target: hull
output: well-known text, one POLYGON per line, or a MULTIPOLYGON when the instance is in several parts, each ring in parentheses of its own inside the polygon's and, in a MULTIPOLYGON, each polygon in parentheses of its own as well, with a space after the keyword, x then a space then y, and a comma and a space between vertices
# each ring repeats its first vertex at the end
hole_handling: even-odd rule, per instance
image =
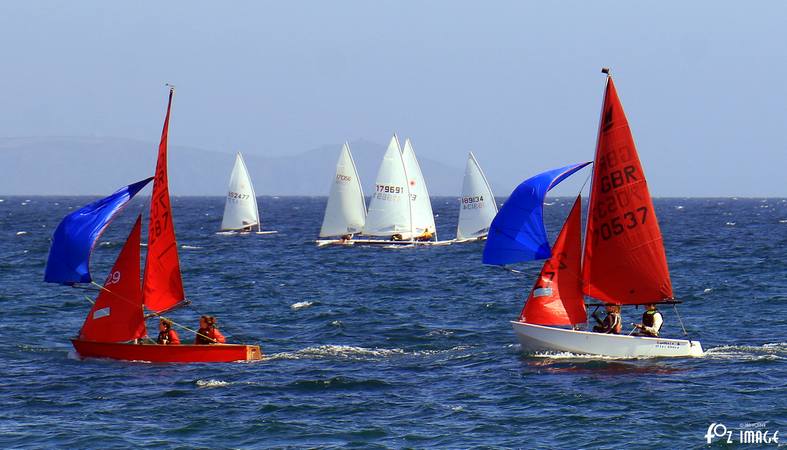
POLYGON ((511 321, 513 328, 522 347, 523 351, 530 353, 539 352, 567 352, 583 355, 588 354, 624 358, 655 357, 700 357, 704 355, 700 342, 678 339, 669 339, 607 334, 570 330, 511 321))
POLYGON ((129 361, 142 361, 168 363, 226 362, 261 360, 262 356, 259 346, 255 345, 222 344, 206 345, 170 345, 115 343, 108 343, 73 339, 72 344, 81 358, 100 358, 129 361))
POLYGON ((214 234, 221 235, 249 235, 253 234, 258 235, 264 235, 275 234, 279 231, 251 231, 229 230, 220 231, 214 234))
POLYGON ((486 241, 487 237, 487 235, 483 235, 475 238, 457 239, 452 240, 451 242, 454 243, 464 243, 479 242, 486 241))
POLYGON ((318 247, 331 246, 342 246, 365 245, 373 246, 374 245, 381 245, 388 248, 394 248, 402 246, 444 246, 451 245, 452 241, 412 241, 406 240, 398 241, 378 239, 353 239, 348 241, 338 240, 317 240, 316 243, 318 247))

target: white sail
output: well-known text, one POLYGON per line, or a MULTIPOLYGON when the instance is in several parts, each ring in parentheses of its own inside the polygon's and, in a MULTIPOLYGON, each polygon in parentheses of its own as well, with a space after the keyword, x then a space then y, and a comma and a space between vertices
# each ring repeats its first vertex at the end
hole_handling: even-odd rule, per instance
POLYGON ((490 225, 498 210, 492 191, 479 165, 471 151, 468 157, 463 183, 456 237, 457 240, 474 239, 488 235, 490 225))
POLYGON ((436 228, 431 203, 426 184, 413 148, 411 141, 406 139, 402 155, 409 183, 410 196, 412 204, 412 225, 416 237, 426 232, 432 233, 436 233, 436 228))
POLYGON ((320 237, 337 236, 360 233, 364 227, 366 216, 366 207, 361 185, 357 170, 349 148, 349 143, 344 143, 336 167, 336 172, 331 187, 330 192, 320 233, 320 237))
POLYGON ((221 228, 223 230, 239 230, 256 226, 260 231, 260 223, 256 196, 244 160, 239 152, 236 157, 235 164, 231 173, 221 228))
POLYGON ((363 234, 371 236, 391 236, 399 233, 406 240, 412 235, 411 206, 408 200, 409 192, 407 184, 407 178, 398 139, 394 134, 381 163, 376 179, 375 190, 372 194, 363 234))

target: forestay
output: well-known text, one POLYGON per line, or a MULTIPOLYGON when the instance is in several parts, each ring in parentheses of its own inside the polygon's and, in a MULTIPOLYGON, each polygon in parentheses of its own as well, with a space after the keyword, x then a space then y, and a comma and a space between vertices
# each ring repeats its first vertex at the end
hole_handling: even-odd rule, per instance
POLYGON ((460 200, 460 208, 456 234, 457 240, 473 239, 486 236, 492 221, 498 210, 492 191, 474 155, 470 152, 468 158, 462 186, 462 196, 460 200))
POLYGON ((412 206, 412 226, 416 236, 420 235, 426 232, 435 233, 436 229, 432 207, 427 187, 417 158, 410 140, 406 139, 402 155, 408 180, 408 184, 412 206))
POLYGON ((586 322, 587 318, 582 290, 581 271, 581 197, 578 196, 552 248, 552 256, 545 262, 520 315, 520 321, 540 325, 573 325, 586 322))
POLYGON ((375 189, 371 197, 367 218, 363 231, 363 235, 388 237, 399 233, 404 237, 409 237, 412 231, 411 212, 408 183, 398 139, 394 134, 391 140, 382 161, 377 175, 375 189))
POLYGON ((547 258, 551 256, 550 248, 543 219, 543 203, 547 192, 566 178, 591 163, 587 162, 567 166, 542 173, 522 182, 512 193, 492 222, 483 254, 483 263, 501 265, 547 258))
POLYGON ((79 339, 101 342, 124 342, 144 337, 146 333, 140 281, 140 251, 141 217, 139 215, 123 247, 96 300, 86 318, 79 335, 79 339))
POLYGON ((221 231, 240 230, 245 229, 255 226, 260 230, 260 222, 257 201, 251 180, 244 160, 240 152, 236 156, 235 163, 230 178, 228 190, 221 227, 221 231))
POLYGON ((366 219, 366 209, 365 200, 356 167, 347 142, 343 146, 337 162, 335 175, 331 185, 330 192, 320 233, 320 237, 339 236, 360 233, 363 229, 366 219))

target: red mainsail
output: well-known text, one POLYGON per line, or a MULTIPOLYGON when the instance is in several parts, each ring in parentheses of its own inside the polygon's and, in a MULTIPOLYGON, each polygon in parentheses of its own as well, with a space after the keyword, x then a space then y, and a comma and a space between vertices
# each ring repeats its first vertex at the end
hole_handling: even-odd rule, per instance
POLYGON ((185 298, 182 281, 172 216, 170 198, 168 188, 167 157, 168 129, 172 100, 175 89, 170 89, 168 106, 160 143, 151 200, 149 229, 148 234, 148 251, 146 261, 143 286, 144 303, 147 308, 154 311, 163 311, 173 307, 185 298))
POLYGON ((594 166, 583 265, 583 278, 585 294, 607 302, 619 304, 640 304, 674 298, 660 229, 647 184, 626 117, 615 88, 612 78, 608 76, 600 123, 594 166))
POLYGON ((520 315, 520 321, 541 325, 573 325, 587 322, 587 317, 582 290, 581 271, 581 197, 577 197, 569 215, 564 224, 552 248, 552 257, 546 261, 520 315))
POLYGON ((101 342, 123 342, 144 337, 146 333, 142 302, 142 292, 140 284, 140 249, 141 215, 137 220, 106 281, 87 317, 80 332, 80 339, 101 342))

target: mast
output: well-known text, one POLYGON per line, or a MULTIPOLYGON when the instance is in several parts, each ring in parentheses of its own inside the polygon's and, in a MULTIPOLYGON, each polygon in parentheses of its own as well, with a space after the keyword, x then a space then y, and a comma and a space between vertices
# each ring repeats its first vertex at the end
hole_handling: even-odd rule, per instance
POLYGON ((660 301, 673 298, 673 294, 662 236, 645 177, 628 122, 608 68, 603 70, 607 79, 600 121, 591 187, 583 263, 583 290, 585 294, 609 303, 622 304, 640 304, 660 301))
POLYGON ((143 285, 143 296, 145 305, 148 309, 159 312, 173 308, 185 299, 183 288, 175 235, 168 184, 167 152, 168 148, 168 132, 172 101, 174 94, 174 86, 170 86, 168 105, 160 142, 150 208, 150 219, 148 231, 148 243, 143 285))
MULTIPOLYGON (((410 234, 410 240, 413 241, 415 240, 415 233, 413 219, 413 204, 412 193, 410 187, 410 179, 404 159, 403 153, 401 150, 399 153, 400 160, 404 171, 405 177, 405 182, 407 191, 408 207, 409 212, 410 234)), ((397 143, 397 147, 402 150, 399 144, 398 136, 394 133, 394 137, 397 143)))

